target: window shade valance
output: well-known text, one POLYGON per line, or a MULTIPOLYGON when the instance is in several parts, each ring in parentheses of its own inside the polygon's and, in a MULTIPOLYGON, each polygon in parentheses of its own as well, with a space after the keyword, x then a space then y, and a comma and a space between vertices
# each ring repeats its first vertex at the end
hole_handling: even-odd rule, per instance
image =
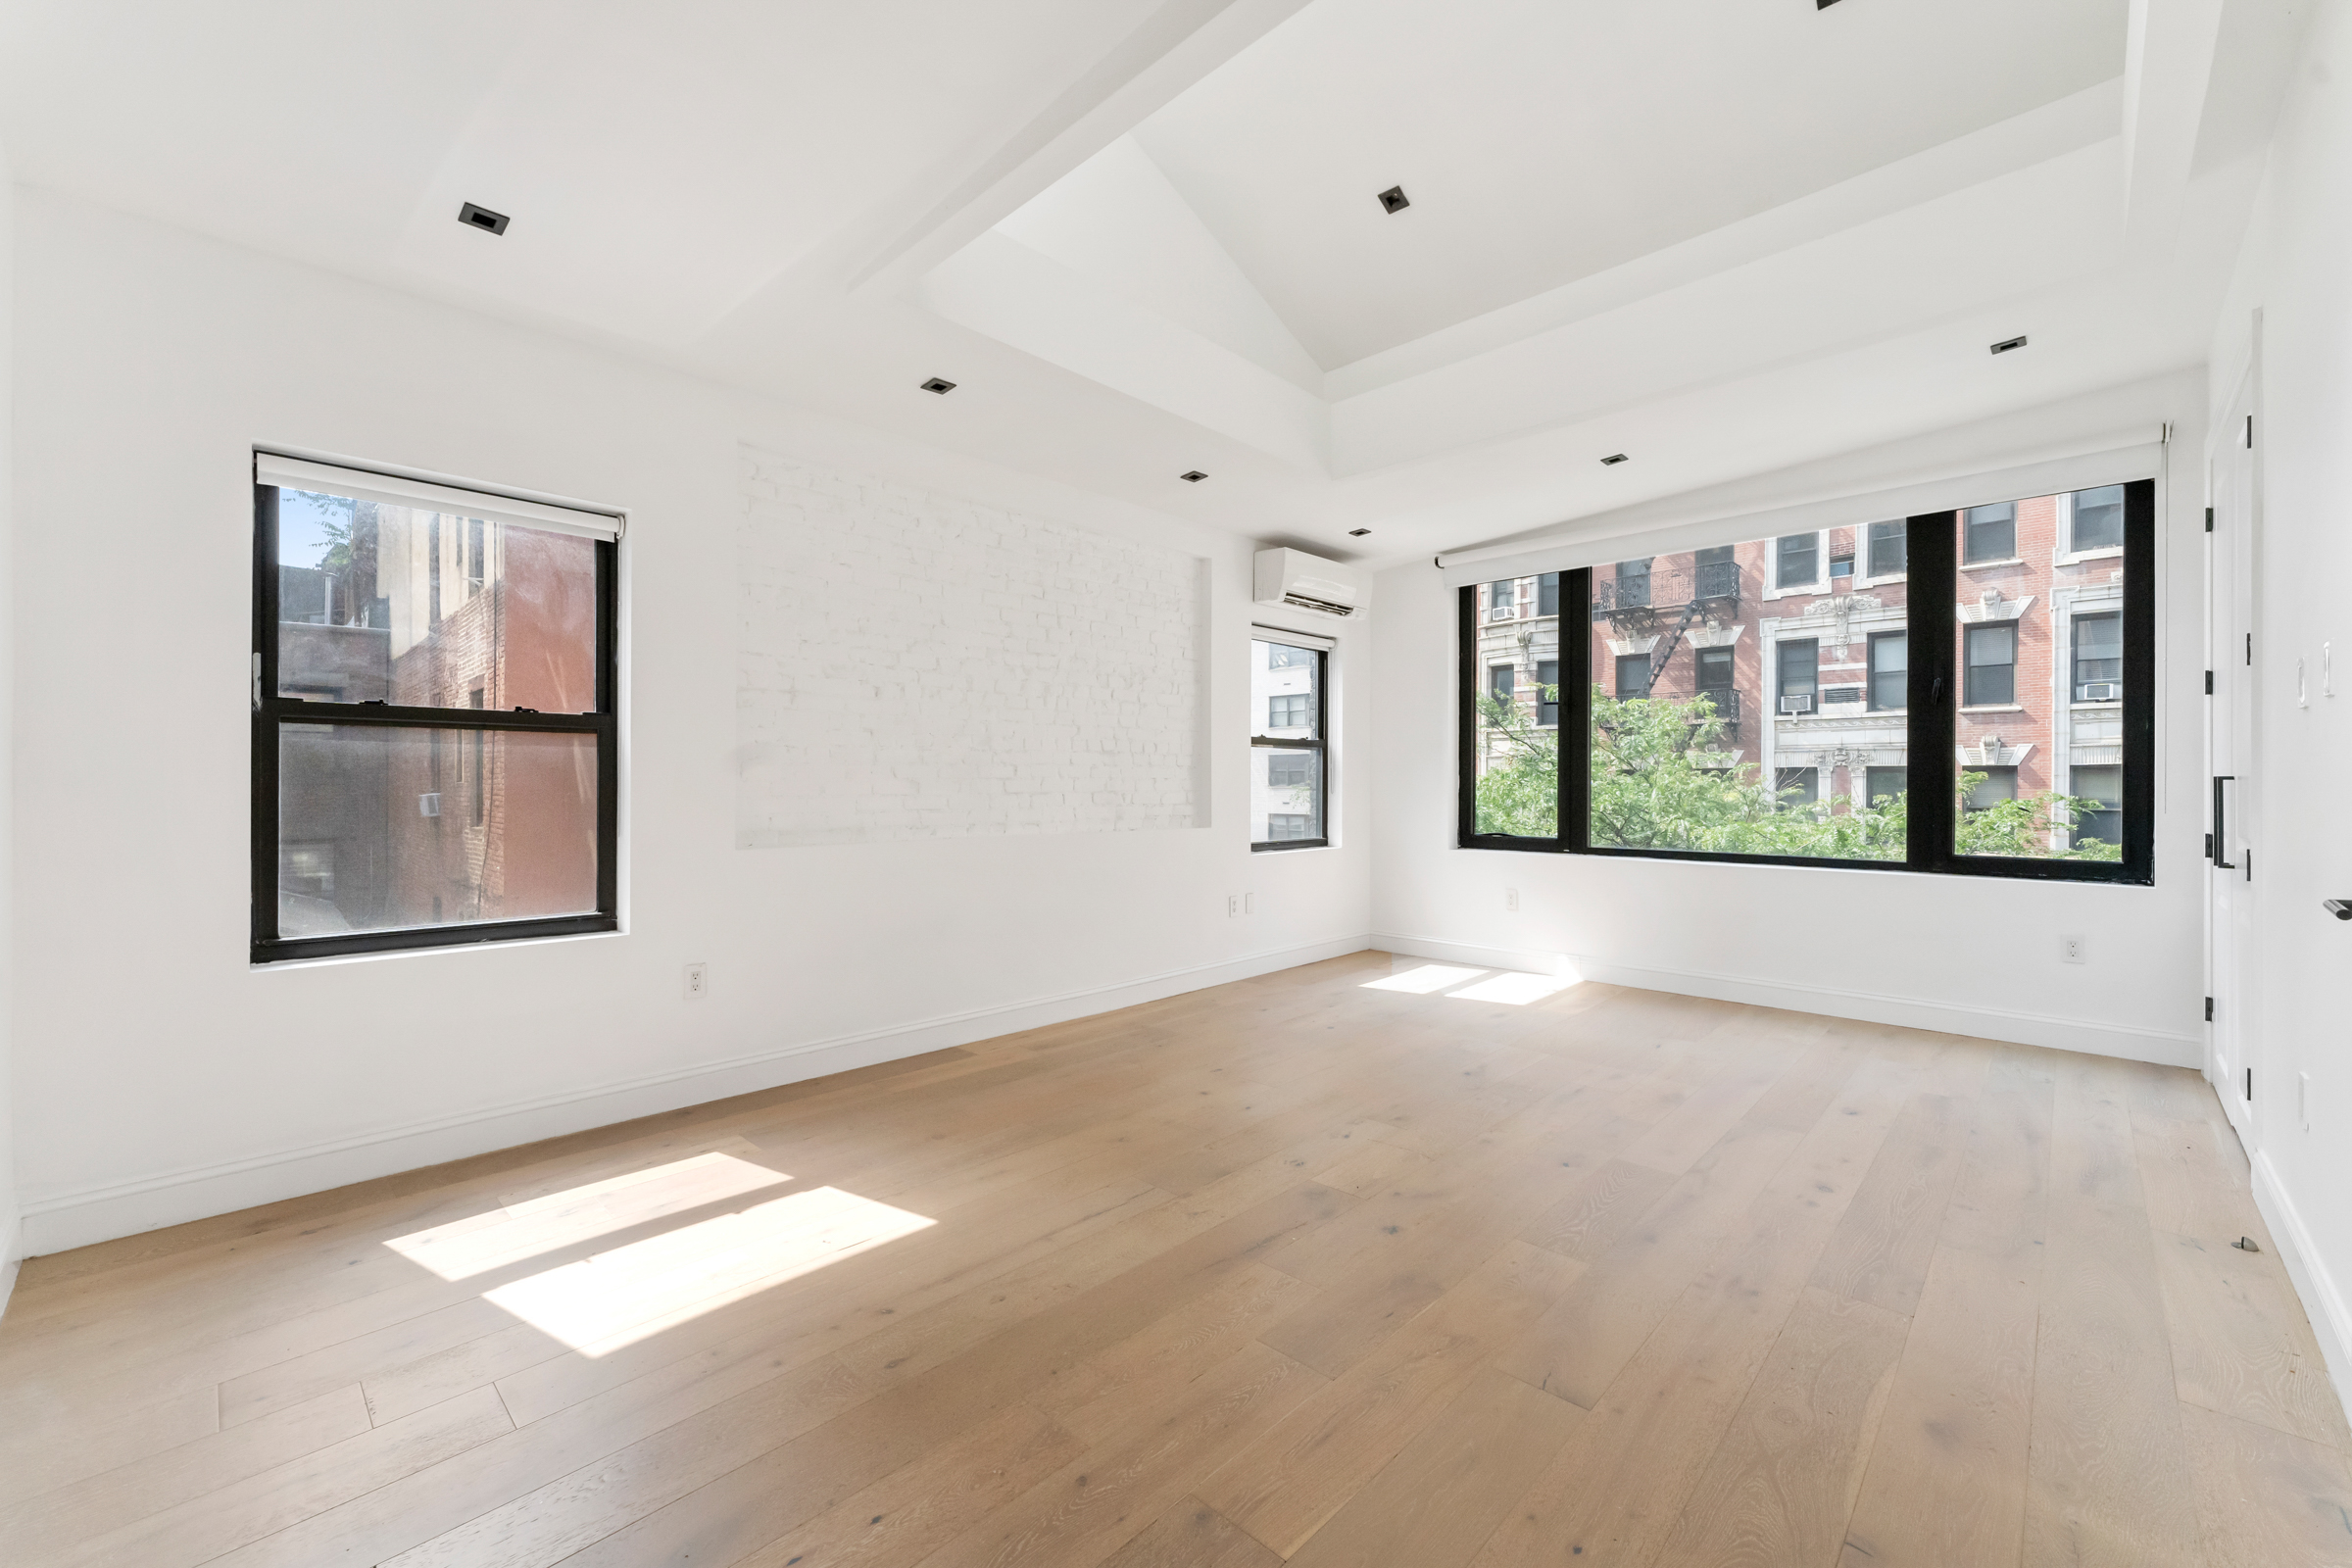
POLYGON ((604 540, 616 540, 622 532, 622 517, 612 514, 469 489, 394 474, 349 467, 257 450, 254 457, 256 483, 342 496, 457 515, 502 521, 604 540))
POLYGON ((1620 560, 1674 553, 1833 527, 1843 527, 2162 476, 2165 446, 2158 430, 2157 439, 1984 472, 1928 480, 1900 487, 1690 522, 1664 521, 1635 530, 1475 548, 1439 556, 1446 588, 1603 564, 1620 560))

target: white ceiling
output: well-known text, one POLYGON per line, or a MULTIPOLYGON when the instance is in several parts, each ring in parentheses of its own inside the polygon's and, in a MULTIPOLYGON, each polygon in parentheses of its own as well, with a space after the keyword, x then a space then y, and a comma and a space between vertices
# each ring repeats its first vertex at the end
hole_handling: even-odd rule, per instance
POLYGON ((1142 124, 1135 136, 1326 370, 1738 220, 2123 74, 2128 0, 1855 0, 1821 10, 1808 0, 1319 0, 1142 124), (1413 206, 1392 217, 1374 198, 1400 182, 1413 206))
POLYGON ((1377 560, 1418 556, 2193 364, 2219 300, 2304 0, 1460 0, 1444 8, 1396 0, 407 0, 392 4, 16 0, 0 9, 0 136, 21 180, 524 322, 1232 530, 1377 560), (514 215, 500 239, 456 224, 465 199, 514 215), (1391 219, 1373 194, 1401 181, 1415 205, 1391 219), (2032 350, 1990 361, 1984 344, 2022 330, 2032 350), (914 390, 931 373, 963 383, 946 400, 914 390))

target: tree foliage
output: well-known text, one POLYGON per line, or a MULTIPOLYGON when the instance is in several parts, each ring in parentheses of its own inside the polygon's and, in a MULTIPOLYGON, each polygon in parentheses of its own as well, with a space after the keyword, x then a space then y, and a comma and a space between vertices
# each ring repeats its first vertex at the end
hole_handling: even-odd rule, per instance
MULTIPOLYGON (((1798 789, 1777 789, 1764 781, 1755 763, 1721 764, 1728 726, 1707 697, 1618 699, 1594 689, 1592 696, 1591 843, 1603 847, 1900 861, 1907 847, 1907 793, 1879 797, 1864 808, 1842 800, 1800 803, 1798 789)), ((1476 792, 1476 828, 1480 834, 1547 838, 1555 836, 1560 760, 1559 731, 1535 726, 1532 713, 1509 700, 1487 695, 1479 701, 1489 763, 1476 792)), ((2108 860, 2120 859, 2121 847, 2087 839, 2064 850, 2052 849, 2053 835, 2100 803, 2052 793, 1967 809, 1964 803, 1987 775, 1963 771, 1955 782, 1956 850, 1963 855, 2108 860)), ((1557 702, 1557 687, 1546 687, 1542 700, 1557 702)))

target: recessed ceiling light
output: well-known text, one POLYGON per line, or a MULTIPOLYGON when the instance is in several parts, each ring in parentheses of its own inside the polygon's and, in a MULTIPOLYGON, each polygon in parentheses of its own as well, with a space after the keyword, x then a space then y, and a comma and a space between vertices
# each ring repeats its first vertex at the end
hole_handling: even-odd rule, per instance
POLYGON ((1393 215, 1410 206, 1410 202, 1399 184, 1380 193, 1378 198, 1386 213, 1393 215))
POLYGON ((2024 334, 1992 344, 1989 351, 1994 356, 2026 347, 2029 339, 2024 334))
POLYGON ((459 217, 462 223, 497 235, 503 235, 511 221, 509 216, 492 211, 470 202, 463 203, 459 217))
POLYGON ((1817 10, 1822 9, 1826 9, 1831 5, 1838 3, 1838 0, 1817 0, 1817 10))
POLYGON ((1367 528, 1357 528, 1348 530, 1349 537, 1362 537, 1367 535, 1372 531, 1367 528))
POLYGON ((1200 470, 1196 469, 1186 471, 1179 477, 1187 482, 1197 483, 1205 479, 1208 475, 1200 470))
POLYGON ((942 396, 955 389, 957 384, 935 376, 920 383, 920 389, 942 396))
POLYGON ((1604 457, 1600 461, 1603 466, 1614 466, 1630 461, 1627 454, 1620 453, 1604 457))

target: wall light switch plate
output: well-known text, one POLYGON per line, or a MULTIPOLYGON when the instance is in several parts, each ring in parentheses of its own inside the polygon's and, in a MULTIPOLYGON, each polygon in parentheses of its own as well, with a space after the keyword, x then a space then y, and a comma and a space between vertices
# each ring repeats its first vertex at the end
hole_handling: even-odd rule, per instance
POLYGON ((1254 893, 1248 893, 1243 896, 1243 914, 1248 915, 1254 915, 1254 893))

